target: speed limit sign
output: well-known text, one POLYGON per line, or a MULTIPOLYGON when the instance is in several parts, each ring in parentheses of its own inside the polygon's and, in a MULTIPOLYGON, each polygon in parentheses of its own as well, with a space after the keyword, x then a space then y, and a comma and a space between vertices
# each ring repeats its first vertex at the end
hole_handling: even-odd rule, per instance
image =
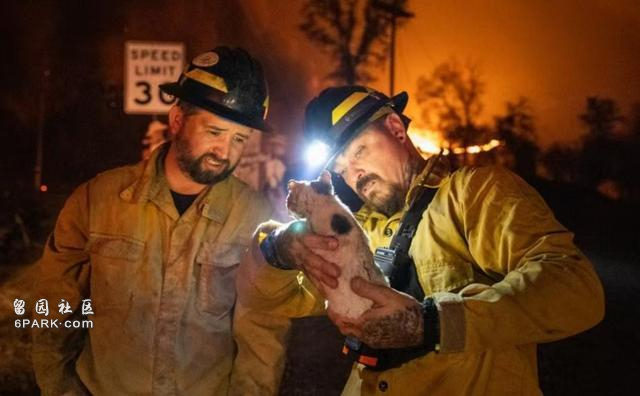
POLYGON ((166 114, 176 98, 161 92, 159 84, 177 81, 184 67, 185 49, 183 43, 167 42, 156 42, 126 41, 125 46, 125 74, 124 111, 128 114, 166 114))

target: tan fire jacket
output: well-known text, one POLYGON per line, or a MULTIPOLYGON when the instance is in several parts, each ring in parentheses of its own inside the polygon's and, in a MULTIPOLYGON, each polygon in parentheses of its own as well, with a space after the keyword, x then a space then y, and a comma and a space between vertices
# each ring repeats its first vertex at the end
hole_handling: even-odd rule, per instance
MULTIPOLYGON (((604 312, 603 289, 591 264, 572 242, 573 235, 558 222, 537 192, 517 176, 506 170, 493 167, 464 168, 438 181, 439 189, 424 215, 410 248, 422 288, 435 299, 440 317, 440 350, 411 361, 398 368, 376 373, 355 365, 343 394, 428 395, 532 395, 540 393, 537 376, 536 344, 568 337, 593 326, 602 319, 604 312)), ((289 318, 322 313, 322 300, 298 271, 282 271, 267 265, 256 244, 241 265, 238 278, 238 308, 234 330, 239 349, 232 381, 234 388, 245 394, 275 394, 279 383, 284 349, 282 343, 287 333, 289 318)), ((402 213, 389 217, 363 210, 358 214, 371 241, 371 248, 388 246, 402 213)))
POLYGON ((93 329, 85 330, 60 328, 34 330, 33 360, 38 383, 44 395, 59 395, 67 391, 82 391, 79 381, 94 395, 153 394, 226 395, 235 348, 231 332, 232 313, 235 297, 234 279, 241 256, 246 249, 257 224, 269 218, 271 211, 266 201, 233 176, 204 190, 181 217, 176 210, 163 171, 165 145, 154 152, 149 161, 105 172, 77 188, 67 201, 45 248, 36 285, 38 299, 46 298, 51 306, 50 319, 69 320, 80 319, 82 299, 91 299, 94 315, 87 316, 93 323, 93 329), (56 306, 63 299, 69 302, 74 313, 61 315, 56 306))

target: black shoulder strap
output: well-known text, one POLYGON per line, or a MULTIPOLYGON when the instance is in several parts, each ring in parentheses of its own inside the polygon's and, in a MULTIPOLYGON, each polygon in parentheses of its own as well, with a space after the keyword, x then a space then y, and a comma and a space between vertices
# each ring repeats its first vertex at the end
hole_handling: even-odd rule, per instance
POLYGON ((420 194, 413 202, 408 210, 404 215, 397 231, 391 242, 390 246, 394 253, 393 263, 390 278, 390 284, 392 288, 406 293, 411 295, 420 301, 424 300, 424 292, 419 284, 416 269, 409 255, 409 250, 412 240, 415 235, 418 226, 427 207, 437 192, 437 188, 423 188, 420 192, 420 194))

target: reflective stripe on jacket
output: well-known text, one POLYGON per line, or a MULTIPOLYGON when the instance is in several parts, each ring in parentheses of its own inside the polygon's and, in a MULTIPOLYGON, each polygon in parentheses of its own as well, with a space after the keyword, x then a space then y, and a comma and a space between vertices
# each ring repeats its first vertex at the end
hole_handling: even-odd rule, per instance
POLYGON ((176 210, 163 172, 163 160, 168 144, 154 152, 149 161, 105 172, 79 187, 66 202, 45 248, 36 285, 37 298, 46 298, 52 306, 51 317, 63 320, 79 318, 81 299, 91 298, 95 315, 87 317, 94 322, 91 330, 43 329, 34 331, 33 358, 37 381, 44 395, 55 395, 81 389, 80 380, 92 394, 168 394, 226 394, 235 348, 231 332, 232 311, 235 298, 234 279, 241 256, 248 246, 255 226, 270 217, 271 211, 266 201, 232 176, 204 190, 181 217, 176 210), (55 307, 62 298, 70 303, 74 314, 61 315, 55 307))

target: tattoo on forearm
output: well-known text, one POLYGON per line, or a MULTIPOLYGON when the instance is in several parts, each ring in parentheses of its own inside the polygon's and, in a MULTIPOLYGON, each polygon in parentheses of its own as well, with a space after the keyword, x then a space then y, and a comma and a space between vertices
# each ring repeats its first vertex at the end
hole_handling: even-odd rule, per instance
POLYGON ((390 315, 366 323, 363 328, 363 341, 368 345, 375 348, 395 348, 417 346, 423 344, 424 334, 424 324, 422 310, 419 305, 414 305, 401 310, 397 311, 390 315))

